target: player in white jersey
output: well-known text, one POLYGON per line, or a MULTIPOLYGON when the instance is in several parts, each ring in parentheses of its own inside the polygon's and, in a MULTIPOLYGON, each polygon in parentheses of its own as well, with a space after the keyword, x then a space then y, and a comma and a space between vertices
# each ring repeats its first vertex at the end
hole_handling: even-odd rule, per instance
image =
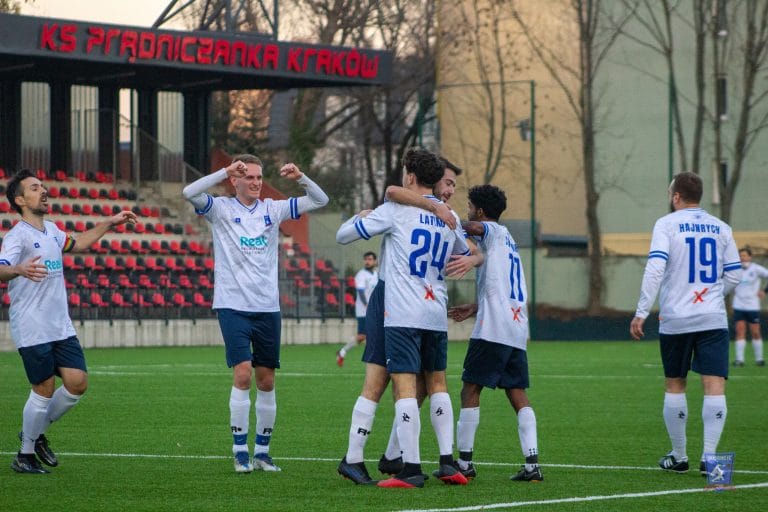
POLYGON ((701 375, 704 394, 702 413, 704 432, 703 450, 699 470, 705 476, 704 453, 715 453, 727 415, 725 384, 728 372, 729 336, 724 297, 738 284, 741 276, 741 266, 730 226, 700 208, 703 186, 699 176, 690 172, 677 174, 668 188, 672 213, 657 220, 653 230, 650 251, 643 278, 636 314, 630 325, 630 336, 639 340, 644 336, 643 325, 660 290, 659 335, 665 378, 665 394, 663 415, 673 449, 658 462, 662 469, 675 472, 687 472, 689 467, 686 445, 686 425, 688 414, 686 395, 687 374, 691 369, 701 375))
POLYGON ((243 154, 235 157, 229 166, 197 180, 184 188, 183 195, 211 225, 214 245, 214 298, 212 307, 216 310, 225 344, 227 365, 233 369, 233 383, 229 399, 235 472, 249 472, 253 470, 280 471, 269 456, 269 444, 276 417, 276 404, 274 387, 275 369, 280 367, 279 356, 281 322, 279 302, 278 269, 279 224, 288 218, 297 219, 301 214, 324 206, 328 201, 327 195, 291 162, 280 169, 280 176, 295 181, 308 191, 306 196, 284 200, 260 199, 263 180, 261 160, 252 155, 243 154), (251 463, 247 441, 249 428, 250 390, 254 375, 257 387, 255 404, 256 428, 254 455, 251 463), (235 191, 235 197, 212 197, 204 191, 228 179, 235 191))
MULTIPOLYGON (((452 411, 445 381, 447 345, 446 289, 443 268, 452 254, 470 254, 460 229, 452 230, 436 217, 416 207, 386 202, 365 217, 355 216, 343 224, 337 232, 337 242, 344 243, 385 233, 389 235, 387 250, 381 260, 386 271, 385 314, 384 320, 386 363, 396 390, 396 414, 399 419, 398 434, 403 453, 404 468, 396 477, 377 483, 382 487, 423 487, 424 481, 420 462, 419 445, 420 422, 417 401, 417 374, 425 371, 428 394, 445 393, 446 409, 452 411)), ((443 163, 436 155, 422 149, 409 149, 404 158, 403 186, 431 198, 431 188, 443 176, 443 163)), ((445 472, 440 479, 448 483, 467 484, 466 478, 454 469, 451 447, 445 455, 441 446, 440 468, 445 472)), ((452 447, 452 431, 449 442, 452 447)))
POLYGON ((365 329, 365 321, 368 302, 378 281, 378 272, 376 271, 377 257, 374 252, 368 251, 363 255, 364 263, 364 267, 357 272, 354 278, 356 292, 355 311, 357 322, 357 332, 354 338, 336 352, 336 361, 338 366, 343 366, 344 360, 349 350, 366 340, 365 329))
MULTIPOLYGON (((353 408, 347 452, 338 466, 338 473, 358 484, 374 484, 363 462, 364 449, 371 431, 377 406, 390 380, 386 368, 386 359, 384 343, 384 320, 385 268, 384 263, 389 234, 383 234, 380 248, 379 278, 366 309, 366 343, 362 360, 365 364, 365 378, 361 392, 353 408)), ((418 207, 435 215, 453 230, 457 227, 456 217, 447 205, 398 186, 389 186, 387 190, 385 199, 418 207)), ((387 449, 379 461, 378 469, 384 474, 395 475, 403 469, 403 464, 400 447, 397 438, 397 426, 396 420, 393 425, 387 449)), ((433 188, 434 195, 446 202, 454 194, 456 177, 462 171, 443 158, 445 166, 443 177, 433 188)), ((451 425, 452 419, 448 422, 448 415, 438 415, 441 394, 437 394, 438 404, 432 416, 433 424, 451 425)), ((419 396, 426 395, 423 382, 419 386, 419 396)), ((371 211, 366 209, 358 215, 365 216, 371 211)), ((477 255, 469 257, 481 260, 477 255)), ((435 428, 436 432, 447 430, 435 428)))
POLYGON ((765 295, 766 291, 762 289, 762 279, 768 279, 768 269, 752 261, 752 250, 748 247, 744 247, 738 251, 742 267, 742 276, 741 280, 734 290, 732 304, 735 329, 735 353, 734 366, 744 366, 744 359, 746 344, 746 332, 748 323, 756 364, 760 366, 765 366, 763 355, 763 345, 759 315, 760 311, 760 301, 765 295))
POLYGON ((449 316, 459 322, 473 315, 477 315, 463 367, 461 399, 462 403, 457 429, 458 465, 465 476, 472 478, 476 476, 476 470, 472 462, 475 434, 479 424, 480 410, 480 395, 484 387, 503 389, 518 418, 518 432, 525 464, 511 479, 518 481, 542 481, 543 477, 538 462, 538 451, 536 417, 525 392, 529 386, 527 353, 526 349, 529 335, 527 312, 527 290, 521 259, 515 242, 506 227, 497 223, 506 206, 506 195, 497 186, 483 185, 469 189, 469 221, 463 224, 464 230, 476 241, 483 252, 485 261, 477 271, 477 303, 454 306, 449 311, 449 316))
POLYGON ((83 351, 68 313, 62 254, 70 251, 85 252, 112 227, 127 222, 136 223, 136 215, 129 211, 123 211, 89 230, 78 235, 77 239, 61 230, 53 223, 44 219, 49 210, 48 191, 32 171, 22 170, 11 178, 7 186, 6 194, 11 207, 21 214, 21 220, 5 235, 0 252, 0 281, 9 282, 11 335, 22 360, 32 389, 23 410, 21 439, 22 445, 11 466, 15 471, 23 473, 49 473, 41 465, 35 454, 48 466, 58 466, 58 460, 48 443, 45 434, 51 423, 59 419, 76 404, 87 389, 87 370, 83 351), (62 385, 56 388, 55 375, 61 377, 62 385))

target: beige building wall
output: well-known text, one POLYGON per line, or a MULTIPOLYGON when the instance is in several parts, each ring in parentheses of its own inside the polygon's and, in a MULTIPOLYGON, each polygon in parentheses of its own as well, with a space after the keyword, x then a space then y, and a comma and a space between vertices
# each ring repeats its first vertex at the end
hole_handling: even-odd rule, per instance
MULTIPOLYGON (((453 204, 461 215, 466 215, 466 196, 469 186, 485 183, 497 185, 507 193, 508 207, 503 219, 530 219, 531 189, 531 143, 521 139, 518 123, 531 117, 531 81, 535 81, 536 163, 536 215, 542 233, 564 235, 586 235, 585 200, 581 163, 579 125, 568 98, 549 72, 531 52, 528 42, 516 21, 512 17, 509 3, 486 2, 480 15, 475 11, 471 0, 444 0, 439 3, 438 111, 441 153, 464 169, 453 204), (498 38, 494 38, 494 22, 497 27, 498 38)), ((514 2, 531 25, 532 35, 558 51, 557 56, 564 66, 576 66, 578 47, 564 42, 577 40, 574 26, 561 26, 560 17, 547 14, 564 6, 564 1, 546 1, 547 9, 542 9, 542 1, 531 0, 514 2)), ((575 81, 570 89, 577 90, 575 81)))

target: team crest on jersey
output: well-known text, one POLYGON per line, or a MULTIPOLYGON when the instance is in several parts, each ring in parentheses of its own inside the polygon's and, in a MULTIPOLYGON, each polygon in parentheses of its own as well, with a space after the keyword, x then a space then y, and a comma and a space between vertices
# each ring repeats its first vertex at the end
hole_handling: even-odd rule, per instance
POLYGON ((241 223, 241 218, 237 217, 232 220, 236 223, 241 223))
POLYGON ((34 245, 35 248, 40 248, 40 244, 37 242, 35 242, 34 245))
POLYGON ((264 221, 266 226, 271 226, 272 224, 272 222, 269 215, 265 215, 264 217, 264 221))

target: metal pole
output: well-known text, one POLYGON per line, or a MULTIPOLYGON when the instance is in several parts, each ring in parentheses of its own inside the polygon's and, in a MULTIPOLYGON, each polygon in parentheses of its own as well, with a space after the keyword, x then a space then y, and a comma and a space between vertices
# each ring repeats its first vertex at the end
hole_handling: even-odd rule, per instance
POLYGON ((536 142, 535 99, 535 80, 530 80, 530 97, 531 102, 530 109, 530 128, 531 132, 530 139, 530 173, 531 185, 530 189, 531 245, 531 281, 529 322, 531 339, 534 339, 536 331, 536 253, 537 249, 536 216, 536 142))
POLYGON ((673 172, 674 163, 673 162, 673 150, 674 146, 673 139, 674 119, 673 114, 673 108, 675 101, 675 87, 671 73, 670 74, 668 82, 669 85, 668 90, 668 176, 667 183, 671 183, 673 172))

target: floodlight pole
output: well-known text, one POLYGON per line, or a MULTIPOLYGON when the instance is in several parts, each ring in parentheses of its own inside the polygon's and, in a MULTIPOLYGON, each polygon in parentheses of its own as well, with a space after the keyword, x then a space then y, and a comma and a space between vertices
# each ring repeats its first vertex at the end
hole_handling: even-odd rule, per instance
POLYGON ((529 320, 530 338, 533 340, 536 332, 536 263, 537 241, 536 216, 536 121, 535 112, 536 108, 535 101, 535 80, 530 80, 530 178, 531 182, 530 189, 530 223, 531 245, 531 267, 530 305, 529 320))

